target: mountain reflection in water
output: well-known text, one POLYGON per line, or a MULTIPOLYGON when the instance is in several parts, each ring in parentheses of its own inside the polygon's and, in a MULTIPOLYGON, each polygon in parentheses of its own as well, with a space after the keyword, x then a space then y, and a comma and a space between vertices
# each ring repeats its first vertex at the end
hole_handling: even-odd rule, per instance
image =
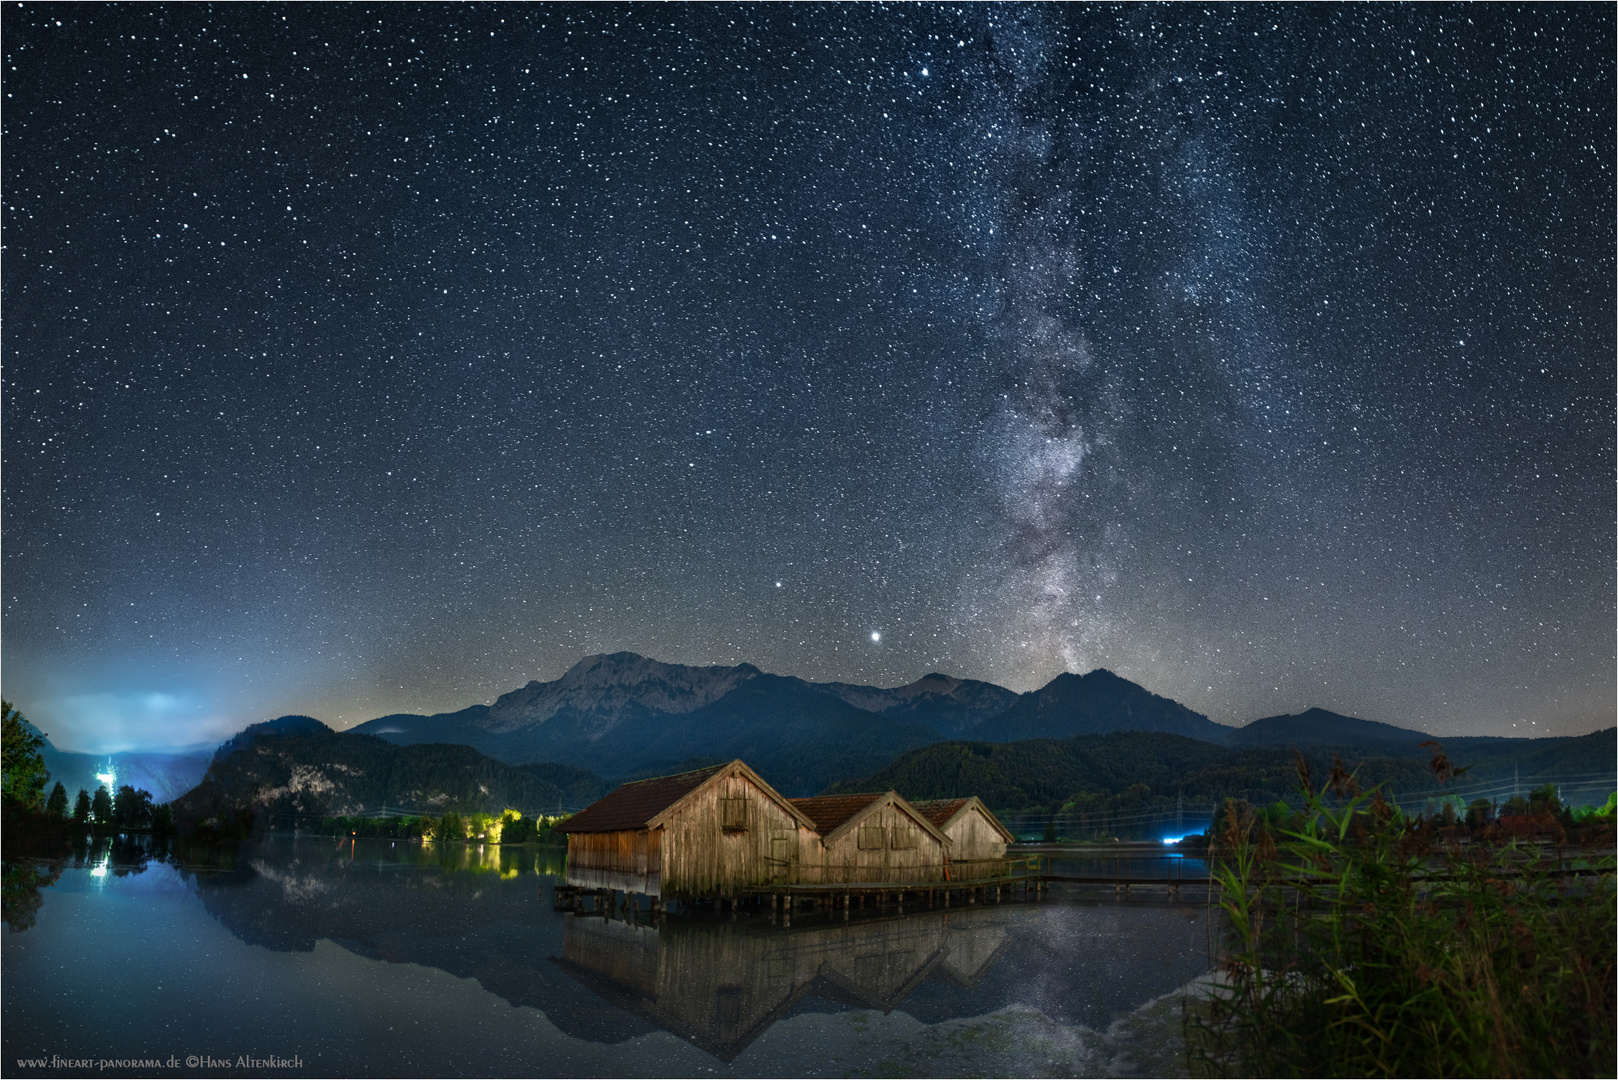
POLYGON ((1144 1073, 1177 1071, 1179 1027, 1169 1003, 1207 968, 1207 911, 1201 903, 1007 903, 844 920, 804 916, 788 929, 759 918, 672 917, 658 926, 557 912, 550 894, 563 869, 560 850, 306 839, 267 841, 232 858, 206 853, 139 852, 132 865, 103 871, 111 851, 88 852, 64 865, 59 883, 40 886, 37 924, 5 929, 7 985, 4 1043, 35 1053, 70 1044, 100 1053, 140 1044, 164 1055, 200 1045, 286 1046, 327 1075, 439 1075, 518 1071, 533 1075, 690 1075, 693 1069, 750 1075, 1144 1073), (63 974, 112 953, 123 971, 156 989, 138 1017, 128 1012, 129 999, 85 973, 66 997, 55 989, 63 974), (478 1012, 497 998, 516 1011, 478 1012), (198 922, 229 931, 212 938, 198 922))

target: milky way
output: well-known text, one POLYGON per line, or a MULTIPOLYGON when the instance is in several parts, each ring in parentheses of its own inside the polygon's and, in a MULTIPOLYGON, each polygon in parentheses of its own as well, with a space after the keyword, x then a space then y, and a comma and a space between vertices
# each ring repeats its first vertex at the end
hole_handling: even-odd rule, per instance
POLYGON ((1614 20, 1610 7, 385 7, 15 6, 4 8, 4 690, 65 747, 184 744, 294 710, 346 725, 389 712, 458 709, 607 650, 892 686, 935 670, 1030 689, 1062 671, 1105 666, 1226 723, 1317 706, 1442 733, 1577 733, 1614 722, 1614 20))

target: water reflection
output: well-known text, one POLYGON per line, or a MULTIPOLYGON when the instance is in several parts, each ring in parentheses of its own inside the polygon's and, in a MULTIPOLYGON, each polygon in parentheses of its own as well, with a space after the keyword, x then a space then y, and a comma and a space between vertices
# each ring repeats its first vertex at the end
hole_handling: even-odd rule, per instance
MULTIPOLYGON (((749 1074, 803 1075, 803 1053, 821 1054, 820 1072, 880 1071, 916 1052, 905 1039, 941 1052, 933 1071, 997 1071, 975 1049, 956 1062, 957 1040, 1013 1039, 1023 1071, 1081 1070, 1115 1023, 1206 971, 1206 908, 1200 903, 1007 903, 850 920, 805 916, 790 928, 771 925, 767 913, 751 918, 677 917, 652 925, 556 912, 551 895, 564 870, 562 849, 303 838, 234 849, 185 849, 104 839, 40 870, 31 883, 7 876, 8 917, 29 924, 46 898, 37 928, 8 943, 8 958, 40 957, 34 979, 57 978, 54 958, 85 946, 84 919, 99 910, 108 929, 95 950, 125 949, 124 970, 156 972, 147 981, 177 988, 216 972, 284 1003, 271 1015, 247 1001, 220 1004, 226 1019, 191 1009, 163 1014, 164 1031, 213 1034, 232 1024, 245 1044, 275 1033, 295 1032, 310 1057, 319 1047, 312 1032, 332 1026, 309 987, 354 984, 358 969, 338 964, 335 955, 416 968, 375 975, 388 1007, 355 1022, 387 1024, 395 1009, 437 1015, 438 1005, 396 989, 408 985, 444 987, 415 973, 426 969, 471 981, 506 1004, 536 1010, 557 1039, 550 1054, 590 1045, 601 1058, 570 1067, 609 1076, 658 1071, 642 1055, 675 1053, 669 1038, 749 1074), (227 929, 245 948, 186 955, 196 932, 118 936, 118 928, 148 918, 152 927, 187 926, 182 910, 227 929), (103 899, 67 918, 49 919, 53 892, 103 899), (1042 1056, 1058 1036, 1077 1057, 1060 1069, 1042 1056), (263 953, 301 955, 295 965, 265 964, 263 953), (11 904, 13 881, 34 903, 11 904), (841 1032, 823 1045, 808 1032, 841 1032)), ((460 1052, 456 1025, 386 1029, 390 1059, 334 1030, 323 1059, 335 1072, 432 1072, 460 1052)), ((116 1022, 121 1004, 57 1015, 51 996, 25 991, 32 1013, 8 1012, 12 1033, 94 1030, 116 1022)), ((1178 1039, 1178 1023, 1167 1016, 1127 1051, 1178 1039)), ((692 1059, 675 1056, 666 1068, 688 1074, 692 1059)))
POLYGON ((166 859, 170 852, 169 841, 142 834, 115 834, 102 836, 86 835, 71 841, 65 853, 55 858, 30 857, 0 861, 0 917, 14 934, 34 927, 43 898, 39 890, 53 886, 67 869, 86 870, 97 883, 109 875, 120 878, 144 872, 152 858, 166 859))
POLYGON ((925 979, 936 978, 974 988, 1005 947, 1010 919, 1000 911, 984 910, 923 914, 858 923, 837 922, 791 928, 742 923, 668 922, 656 927, 587 916, 567 916, 562 956, 554 961, 581 983, 625 1011, 638 1014, 728 1062, 808 994, 854 1007, 889 1012, 906 1000, 925 979))

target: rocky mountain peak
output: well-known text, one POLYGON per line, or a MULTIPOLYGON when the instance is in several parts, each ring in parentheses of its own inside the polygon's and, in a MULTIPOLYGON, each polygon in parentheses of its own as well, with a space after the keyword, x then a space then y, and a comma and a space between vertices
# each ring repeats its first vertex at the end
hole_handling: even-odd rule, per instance
POLYGON ((751 664, 699 667, 665 663, 631 652, 585 655, 556 680, 549 682, 532 681, 522 688, 501 696, 491 707, 484 726, 494 733, 504 733, 544 723, 565 710, 591 719, 590 727, 599 734, 611 729, 627 716, 657 713, 680 714, 691 712, 724 696, 741 683, 762 673, 751 664))

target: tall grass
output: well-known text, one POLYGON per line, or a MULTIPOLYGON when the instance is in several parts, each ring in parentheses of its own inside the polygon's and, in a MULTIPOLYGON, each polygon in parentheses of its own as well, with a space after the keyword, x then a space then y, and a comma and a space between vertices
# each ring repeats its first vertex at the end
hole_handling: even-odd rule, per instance
MULTIPOLYGON (((1298 777, 1305 806, 1283 828, 1274 828, 1248 807, 1231 807, 1217 840, 1217 868, 1229 933, 1219 979, 1204 1007, 1188 1019, 1193 1071, 1212 1075, 1319 1076, 1613 1076, 1618 1069, 1615 1039, 1616 934, 1612 827, 1593 821, 1600 849, 1550 850, 1514 841, 1474 843, 1466 831, 1405 814, 1374 790, 1364 793, 1338 763, 1325 791, 1315 792, 1301 758, 1298 777)), ((1435 748, 1434 771, 1444 780, 1454 771, 1435 748)))

